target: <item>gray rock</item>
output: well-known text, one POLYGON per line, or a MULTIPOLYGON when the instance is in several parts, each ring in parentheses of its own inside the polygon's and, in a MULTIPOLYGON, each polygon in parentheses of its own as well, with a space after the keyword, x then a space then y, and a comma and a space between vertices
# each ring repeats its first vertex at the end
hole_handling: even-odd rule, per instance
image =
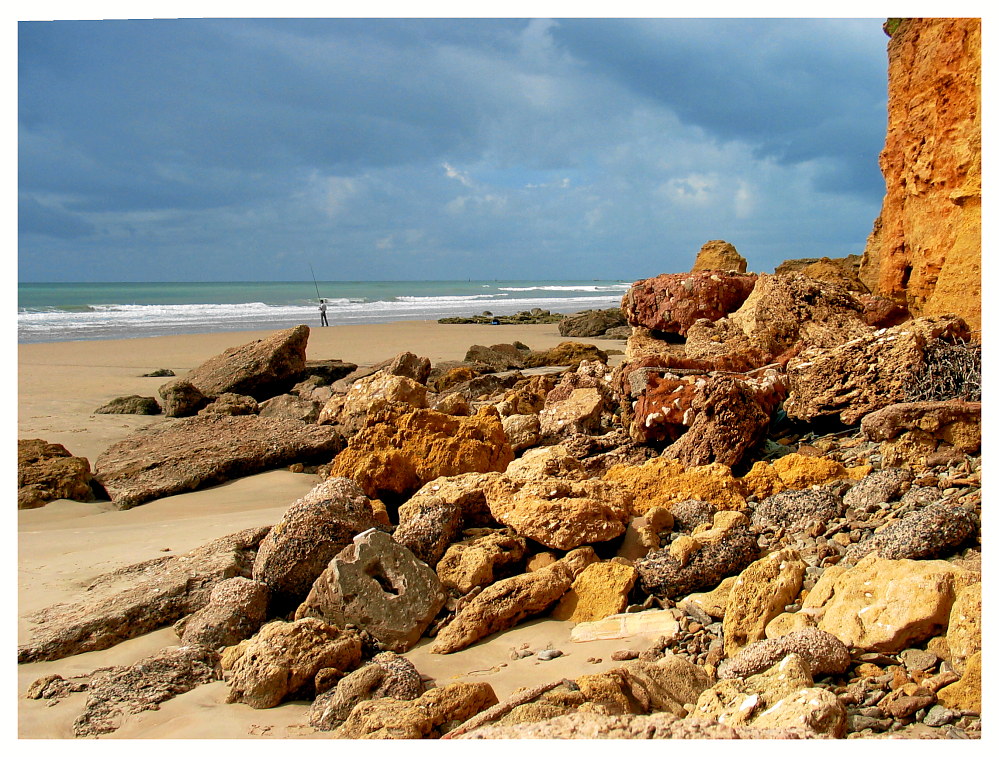
POLYGON ((198 415, 208 415, 212 414, 234 416, 256 415, 259 411, 259 406, 256 400, 251 396, 227 392, 217 396, 205 407, 198 411, 198 415))
POLYGON ((282 394, 260 403, 259 408, 260 417, 268 417, 292 419, 307 423, 316 423, 322 407, 319 403, 290 394, 282 394))
POLYGON ((116 398, 95 410, 94 414, 124 414, 155 415, 160 414, 162 410, 154 397, 145 397, 137 395, 129 395, 116 398))
POLYGON ((413 646, 443 606, 445 598, 439 579, 432 569, 383 532, 372 529, 354 537, 353 543, 337 555, 315 582, 307 598, 296 612, 296 618, 315 617, 340 627, 350 624, 363 628, 387 648, 397 652, 405 652, 413 646))
POLYGON ((870 512, 881 504, 893 501, 901 497, 908 489, 914 475, 909 471, 899 468, 884 468, 870 474, 851 488, 843 497, 843 501, 846 506, 865 512, 870 512))
POLYGON ((828 522, 841 516, 844 511, 843 502, 826 488, 801 490, 785 490, 763 500, 756 508, 753 515, 753 522, 787 529, 793 532, 802 528, 812 521, 828 522))
POLYGON ((718 679, 733 678, 743 678, 763 672, 793 653, 799 655, 808 667, 812 676, 842 673, 849 667, 851 660, 848 648, 834 635, 816 628, 805 628, 774 639, 767 639, 749 644, 733 657, 722 661, 718 668, 718 679))
POLYGON ((185 379, 176 379, 163 385, 159 388, 158 393, 162 401, 163 412, 166 417, 185 417, 194 415, 209 402, 208 398, 195 386, 185 379))
POLYGON ((976 517, 962 506, 953 503, 939 502, 912 513, 887 525, 869 538, 850 547, 843 558, 847 561, 854 564, 867 555, 875 553, 880 557, 893 560, 906 559, 929 559, 949 556, 963 542, 978 531, 978 523, 976 517))

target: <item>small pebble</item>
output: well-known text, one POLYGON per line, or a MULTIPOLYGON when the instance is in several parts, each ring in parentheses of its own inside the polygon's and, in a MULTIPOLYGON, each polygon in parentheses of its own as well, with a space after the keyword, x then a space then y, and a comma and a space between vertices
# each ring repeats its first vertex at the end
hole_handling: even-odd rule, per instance
POLYGON ((612 652, 611 657, 612 661, 623 661, 637 659, 639 656, 639 652, 631 649, 623 649, 612 652))
POLYGON ((546 649, 538 652, 537 655, 538 660, 547 661, 554 659, 563 655, 562 651, 555 649, 546 649))

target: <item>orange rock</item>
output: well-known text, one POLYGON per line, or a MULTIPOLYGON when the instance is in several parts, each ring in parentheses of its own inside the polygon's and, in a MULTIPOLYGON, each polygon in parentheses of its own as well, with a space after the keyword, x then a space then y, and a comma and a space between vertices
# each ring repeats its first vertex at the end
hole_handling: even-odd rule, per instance
POLYGON ((627 605, 628 595, 636 580, 637 574, 633 567, 611 562, 599 562, 587 566, 575 579, 570 590, 559 602, 552 614, 554 618, 578 623, 598 620, 614 614, 623 612, 627 605))
POLYGON ((745 506, 745 498, 738 480, 732 476, 730 467, 716 463, 684 469, 679 463, 660 457, 651 460, 639 466, 622 465, 614 466, 604 476, 605 481, 622 483, 634 493, 633 512, 638 515, 645 514, 651 507, 664 507, 688 499, 697 499, 710 502, 721 510, 735 510, 745 506))
POLYGON ((975 332, 981 329, 981 24, 979 18, 905 18, 893 29, 888 47, 888 129, 880 163, 887 189, 881 212, 867 241, 860 277, 870 289, 905 304, 913 315, 959 314, 975 332))

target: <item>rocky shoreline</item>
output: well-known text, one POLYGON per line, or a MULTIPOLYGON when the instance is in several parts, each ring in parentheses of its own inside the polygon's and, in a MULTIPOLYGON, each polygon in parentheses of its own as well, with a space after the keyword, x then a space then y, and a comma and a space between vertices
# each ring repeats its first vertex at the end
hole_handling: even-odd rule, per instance
POLYGON ((124 719, 214 680, 225 682, 228 702, 265 710, 286 701, 312 701, 307 726, 338 738, 981 738, 981 349, 958 316, 910 318, 895 305, 842 284, 795 271, 767 276, 705 266, 703 257, 691 272, 638 281, 621 302, 630 335, 620 356, 575 341, 537 352, 520 343, 471 346, 464 361, 437 364, 408 352, 373 368, 305 359, 309 330, 304 325, 228 351, 160 387, 158 407, 171 419, 114 444, 93 464, 41 439, 19 442, 19 505, 36 508, 57 497, 109 498, 120 510, 274 467, 319 474, 321 482, 271 526, 240 531, 182 555, 169 555, 99 576, 76 601, 38 611, 31 640, 19 647, 19 663, 61 659, 173 625, 178 643, 136 663, 75 676, 47 675, 21 694, 55 704, 71 694, 87 694, 73 733, 80 737, 112 734, 124 719), (573 674, 499 698, 487 680, 436 680, 421 674, 410 651, 426 642, 432 655, 451 655, 541 616, 573 624, 570 648, 510 648, 510 660, 577 658, 573 674), (586 639, 619 640, 611 668, 588 673, 599 658, 584 659, 586 639))

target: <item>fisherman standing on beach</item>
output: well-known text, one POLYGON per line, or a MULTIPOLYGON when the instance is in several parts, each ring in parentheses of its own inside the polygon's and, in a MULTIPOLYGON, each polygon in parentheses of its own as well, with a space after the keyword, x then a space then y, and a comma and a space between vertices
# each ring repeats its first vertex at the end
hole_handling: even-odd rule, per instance
POLYGON ((327 308, 326 304, 325 299, 320 299, 319 310, 321 318, 321 326, 329 326, 326 313, 327 308))

